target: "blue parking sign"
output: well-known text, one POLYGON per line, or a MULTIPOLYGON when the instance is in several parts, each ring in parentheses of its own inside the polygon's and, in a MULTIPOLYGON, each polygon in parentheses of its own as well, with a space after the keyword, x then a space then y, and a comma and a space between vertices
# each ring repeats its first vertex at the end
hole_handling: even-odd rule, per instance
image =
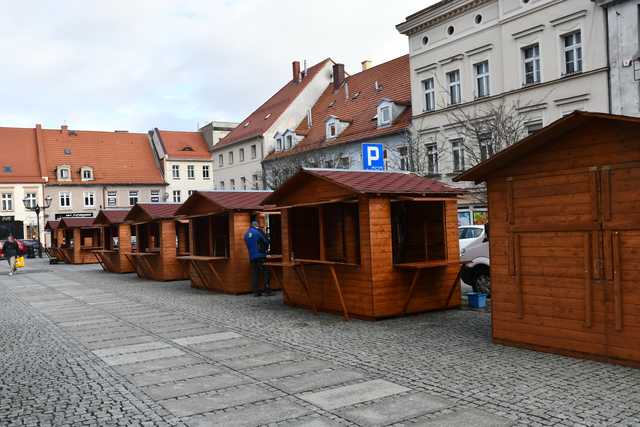
POLYGON ((383 144, 366 143, 362 145, 362 150, 363 170, 384 170, 384 149, 383 144))

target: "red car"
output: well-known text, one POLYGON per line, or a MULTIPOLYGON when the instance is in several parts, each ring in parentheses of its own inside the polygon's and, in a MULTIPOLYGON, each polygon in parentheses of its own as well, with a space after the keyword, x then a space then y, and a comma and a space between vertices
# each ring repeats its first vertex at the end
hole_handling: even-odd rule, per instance
MULTIPOLYGON (((19 252, 21 254, 25 254, 26 252, 26 247, 23 241, 19 240, 16 240, 18 244, 19 252)), ((4 254, 3 253, 2 248, 4 244, 4 240, 2 241, 0 241, 0 258, 4 258, 4 254)))

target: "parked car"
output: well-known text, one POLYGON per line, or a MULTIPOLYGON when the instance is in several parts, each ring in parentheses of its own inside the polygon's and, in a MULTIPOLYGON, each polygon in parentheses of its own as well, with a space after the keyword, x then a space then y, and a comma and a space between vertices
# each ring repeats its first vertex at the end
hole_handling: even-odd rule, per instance
POLYGON ((490 295, 491 291, 489 244, 489 224, 483 225, 468 225, 459 227, 460 259, 464 264, 461 277, 464 282, 473 288, 474 292, 481 292, 490 295))
POLYGON ((34 258, 37 256, 42 257, 42 250, 40 246, 40 244, 37 240, 27 239, 26 240, 22 240, 26 248, 26 250, 25 254, 27 258, 34 258))

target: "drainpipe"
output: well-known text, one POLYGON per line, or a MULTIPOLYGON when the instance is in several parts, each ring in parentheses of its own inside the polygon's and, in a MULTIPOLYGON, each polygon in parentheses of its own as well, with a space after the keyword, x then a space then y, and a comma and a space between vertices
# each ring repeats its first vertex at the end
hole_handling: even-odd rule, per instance
POLYGON ((607 72, 608 106, 608 113, 611 114, 612 112, 612 94, 611 75, 610 52, 610 39, 608 17, 609 15, 608 11, 608 7, 604 7, 605 32, 606 36, 606 56, 607 72))

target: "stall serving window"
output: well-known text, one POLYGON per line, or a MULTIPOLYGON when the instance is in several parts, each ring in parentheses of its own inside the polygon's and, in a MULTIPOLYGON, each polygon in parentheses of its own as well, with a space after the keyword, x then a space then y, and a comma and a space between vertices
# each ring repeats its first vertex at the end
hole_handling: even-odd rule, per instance
POLYGON ((270 242, 269 255, 282 255, 282 226, 281 217, 280 213, 266 213, 265 216, 265 223, 267 236, 270 242))
POLYGON ((290 229, 292 257, 296 259, 316 260, 350 264, 360 264, 359 211, 357 203, 335 203, 312 207, 299 207, 290 209, 290 229))
POLYGON ((138 234, 136 237, 139 252, 155 252, 159 251, 160 237, 159 224, 154 222, 150 222, 152 223, 141 224, 137 227, 139 236, 138 234))
POLYGON ((229 218, 228 214, 220 214, 218 215, 206 216, 193 219, 194 241, 194 251, 196 256, 229 257, 229 218))
POLYGON ((100 240, 99 233, 94 229, 81 229, 81 248, 91 248, 100 246, 100 240))
POLYGON ((444 217, 445 207, 444 202, 436 201, 423 202, 403 201, 392 202, 391 208, 392 222, 393 256, 394 264, 447 260, 445 221, 444 217))

